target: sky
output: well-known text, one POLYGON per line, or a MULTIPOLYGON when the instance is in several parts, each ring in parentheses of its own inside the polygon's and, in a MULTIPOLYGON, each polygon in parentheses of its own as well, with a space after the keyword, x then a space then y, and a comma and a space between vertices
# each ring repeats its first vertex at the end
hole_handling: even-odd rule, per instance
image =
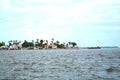
POLYGON ((0 42, 3 41, 7 43, 8 43, 9 40, 20 40, 22 41, 27 40, 29 41, 39 39, 49 40, 49 43, 53 37, 55 41, 60 41, 61 43, 66 42, 64 43, 71 42, 75 42, 80 46, 120 46, 120 0, 0 0, 0 42))

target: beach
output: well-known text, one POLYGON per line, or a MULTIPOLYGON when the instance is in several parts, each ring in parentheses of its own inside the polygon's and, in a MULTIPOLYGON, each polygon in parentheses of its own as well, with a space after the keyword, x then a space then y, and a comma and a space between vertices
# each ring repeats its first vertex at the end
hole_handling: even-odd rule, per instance
POLYGON ((1 50, 0 53, 0 80, 120 80, 120 49, 118 48, 114 48, 110 49, 75 49, 69 50, 71 49, 66 49, 56 50, 58 49, 50 50, 1 50))

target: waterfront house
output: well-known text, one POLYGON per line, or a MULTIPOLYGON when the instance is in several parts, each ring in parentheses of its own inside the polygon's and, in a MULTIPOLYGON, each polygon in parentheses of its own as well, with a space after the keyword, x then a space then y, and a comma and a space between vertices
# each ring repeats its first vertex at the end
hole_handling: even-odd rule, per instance
POLYGON ((45 49, 52 48, 52 49, 56 49, 57 47, 57 45, 53 44, 46 44, 45 47, 45 49))
POLYGON ((11 40, 7 43, 9 43, 9 50, 17 50, 22 48, 21 41, 15 40, 11 40))

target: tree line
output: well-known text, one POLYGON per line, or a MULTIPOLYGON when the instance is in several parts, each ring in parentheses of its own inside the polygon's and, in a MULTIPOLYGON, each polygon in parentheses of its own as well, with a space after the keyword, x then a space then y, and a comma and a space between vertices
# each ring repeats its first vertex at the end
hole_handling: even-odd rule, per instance
MULTIPOLYGON (((23 49, 24 48, 29 48, 27 47, 31 48, 35 47, 38 48, 44 48, 46 44, 47 46, 48 44, 48 40, 46 40, 40 39, 42 40, 36 39, 35 43, 33 39, 31 42, 29 42, 25 40, 24 41, 22 44, 23 49)), ((65 43, 60 43, 60 41, 54 41, 54 39, 51 39, 50 45, 51 44, 53 44, 57 46, 57 48, 65 48, 65 43)), ((49 48, 50 48, 50 47, 49 46, 49 48)))
MULTIPOLYGON (((47 43, 52 44, 53 44, 57 46, 57 48, 61 48, 59 49, 64 48, 66 48, 66 46, 71 45, 72 45, 71 48, 75 47, 77 44, 78 43, 72 42, 68 42, 67 44, 63 43, 60 43, 60 41, 55 41, 54 38, 50 40, 52 41, 48 42, 48 40, 38 39, 36 39, 36 41, 33 40, 30 42, 26 40, 23 40, 25 41, 21 44, 23 48, 35 48, 33 47, 40 48, 44 48, 46 44, 47 45, 49 44, 47 43)), ((5 42, 0 42, 0 47, 3 46, 5 46, 5 42)), ((8 45, 8 46, 9 47, 11 44, 8 45)), ((51 48, 50 46, 49 48, 51 48)))

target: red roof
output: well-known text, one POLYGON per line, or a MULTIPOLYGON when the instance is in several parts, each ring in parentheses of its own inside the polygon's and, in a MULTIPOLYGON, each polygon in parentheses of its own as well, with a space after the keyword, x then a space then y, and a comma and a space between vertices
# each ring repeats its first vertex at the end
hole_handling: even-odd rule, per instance
POLYGON ((53 47, 57 45, 54 44, 47 44, 47 46, 53 47))

